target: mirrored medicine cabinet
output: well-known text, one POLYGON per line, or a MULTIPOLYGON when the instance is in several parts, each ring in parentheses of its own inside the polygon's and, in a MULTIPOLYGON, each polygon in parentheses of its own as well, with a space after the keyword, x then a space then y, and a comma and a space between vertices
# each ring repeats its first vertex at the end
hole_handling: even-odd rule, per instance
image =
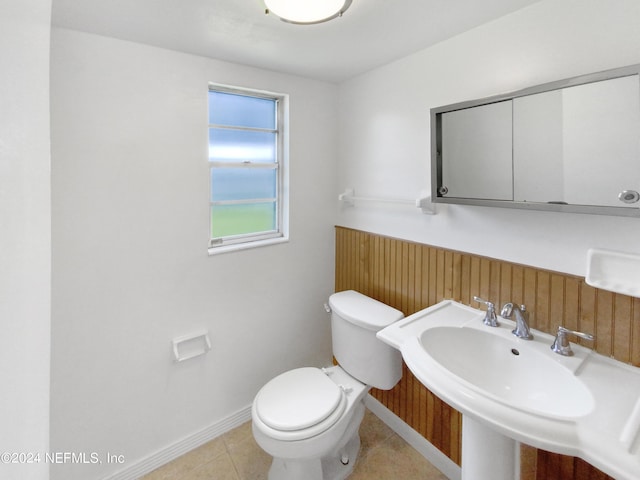
POLYGON ((507 94, 431 109, 432 197, 433 202, 628 216, 640 216, 640 65, 621 68, 550 83, 507 94))

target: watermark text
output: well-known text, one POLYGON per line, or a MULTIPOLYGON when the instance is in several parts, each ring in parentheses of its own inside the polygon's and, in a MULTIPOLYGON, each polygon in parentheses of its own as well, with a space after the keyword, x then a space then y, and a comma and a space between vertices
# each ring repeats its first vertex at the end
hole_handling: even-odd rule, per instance
POLYGON ((125 458, 122 454, 91 452, 57 451, 59 452, 4 452, 0 453, 0 464, 37 464, 41 463, 56 464, 92 464, 96 465, 105 463, 110 464, 125 464, 125 458))

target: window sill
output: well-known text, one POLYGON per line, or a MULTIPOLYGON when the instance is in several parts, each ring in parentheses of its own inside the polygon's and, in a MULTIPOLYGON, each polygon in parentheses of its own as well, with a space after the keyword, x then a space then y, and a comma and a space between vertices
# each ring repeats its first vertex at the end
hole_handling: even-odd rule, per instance
POLYGON ((211 256, 236 251, 249 249, 261 247, 276 244, 289 242, 288 236, 280 236, 278 237, 233 244, 208 248, 208 255, 211 256))

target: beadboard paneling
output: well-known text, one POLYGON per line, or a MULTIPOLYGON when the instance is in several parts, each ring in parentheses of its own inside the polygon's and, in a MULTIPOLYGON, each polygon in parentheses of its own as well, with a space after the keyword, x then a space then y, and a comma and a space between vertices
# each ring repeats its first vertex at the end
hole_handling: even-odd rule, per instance
MULTIPOLYGON (((478 307, 472 300, 474 294, 500 305, 509 302, 526 305, 530 315, 530 326, 552 334, 558 325, 595 334, 595 343, 579 341, 600 353, 640 367, 640 299, 596 289, 586 284, 583 278, 406 241, 336 226, 336 250, 335 291, 353 289, 401 310, 406 316, 448 298, 478 307)), ((420 383, 405 366, 402 381, 389 392, 373 390, 375 397, 454 461, 460 464, 461 414, 440 400, 420 383)), ((534 476, 526 475, 539 480, 577 480, 610 478, 584 461, 538 450, 534 476)))

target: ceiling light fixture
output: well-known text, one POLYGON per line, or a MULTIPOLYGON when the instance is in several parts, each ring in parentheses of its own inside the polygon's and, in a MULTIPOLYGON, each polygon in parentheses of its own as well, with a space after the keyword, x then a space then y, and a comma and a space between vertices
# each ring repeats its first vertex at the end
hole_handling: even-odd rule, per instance
POLYGON ((266 13, 272 13, 284 21, 289 23, 306 25, 311 24, 321 23, 340 16, 348 9, 353 0, 265 0, 266 9, 266 13))

